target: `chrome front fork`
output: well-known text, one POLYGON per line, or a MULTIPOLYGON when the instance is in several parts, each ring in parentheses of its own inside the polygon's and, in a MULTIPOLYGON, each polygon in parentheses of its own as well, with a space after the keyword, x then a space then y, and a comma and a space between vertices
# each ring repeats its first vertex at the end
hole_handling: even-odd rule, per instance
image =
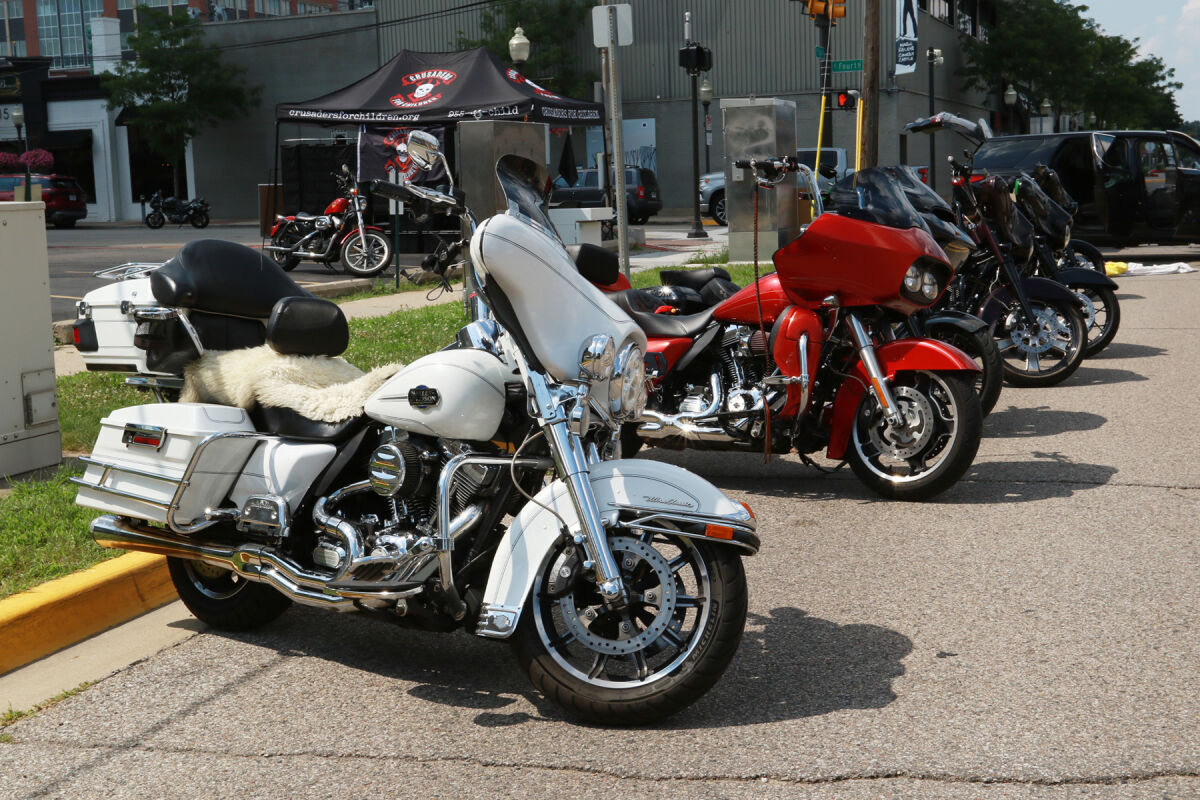
POLYGON ((587 401, 573 390, 562 387, 552 387, 542 375, 530 370, 527 375, 556 466, 566 485, 579 519, 581 531, 573 536, 575 543, 582 546, 587 557, 583 567, 594 570, 598 589, 606 601, 620 600, 623 595, 623 585, 617 563, 607 543, 606 531, 589 479, 589 462, 580 437, 572 428, 566 402, 572 400, 587 401))
POLYGON ((872 385, 872 389, 883 411, 889 425, 899 427, 904 426, 904 417, 897 409, 875 354, 873 342, 864 327, 853 313, 847 313, 846 317, 862 362, 872 385))

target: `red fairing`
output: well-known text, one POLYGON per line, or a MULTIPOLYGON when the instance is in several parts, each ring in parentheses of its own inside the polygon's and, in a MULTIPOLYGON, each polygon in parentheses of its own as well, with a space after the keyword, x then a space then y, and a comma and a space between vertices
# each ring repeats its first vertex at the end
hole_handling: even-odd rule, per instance
POLYGON ((793 302, 815 306, 831 294, 836 294, 842 306, 887 306, 907 315, 931 304, 913 302, 899 294, 905 273, 919 258, 929 264, 937 262, 944 266, 943 284, 949 278, 951 267, 945 254, 928 233, 920 228, 898 229, 830 213, 819 216, 802 235, 775 253, 774 262, 781 284, 793 302))
MULTIPOLYGON (((821 321, 813 311, 805 307, 793 306, 785 311, 773 343, 772 356, 783 375, 798 377, 802 374, 799 344, 802 335, 807 333, 809 338, 806 349, 810 383, 814 380, 825 335, 821 321)), ((797 384, 788 385, 788 400, 780 413, 780 417, 791 418, 802 412, 801 404, 803 389, 797 384)))
MULTIPOLYGON (((755 326, 759 324, 758 302, 755 288, 753 284, 742 289, 718 305, 714 311, 714 319, 723 322, 755 326)), ((791 304, 780 284, 779 275, 773 273, 762 277, 759 281, 764 325, 769 328, 786 308, 791 304)))
POLYGON ((613 283, 605 285, 603 284, 593 284, 602 291, 608 293, 614 293, 632 288, 629 279, 623 273, 619 273, 617 279, 613 283))
POLYGON ((347 211, 349 204, 348 198, 340 197, 332 201, 325 209, 324 214, 328 215, 341 214, 347 211))
MULTIPOLYGON (((912 371, 955 371, 978 372, 980 368, 970 357, 956 347, 936 340, 917 338, 910 338, 891 341, 876 348, 876 356, 883 374, 890 382, 897 373, 912 371)), ((827 452, 828 457, 839 460, 843 458, 848 444, 852 423, 862 397, 870 383, 864 365, 860 361, 855 364, 852 374, 839 387, 834 403, 830 437, 827 452)))

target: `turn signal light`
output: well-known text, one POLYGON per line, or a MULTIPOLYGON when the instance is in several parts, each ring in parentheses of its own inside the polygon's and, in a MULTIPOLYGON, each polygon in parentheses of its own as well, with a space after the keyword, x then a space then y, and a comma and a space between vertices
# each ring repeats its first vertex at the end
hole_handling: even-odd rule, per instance
POLYGON ((750 515, 751 519, 756 520, 757 518, 751 507, 745 502, 741 502, 740 504, 750 515))
POLYGON ((733 528, 726 526, 711 524, 706 524, 705 529, 705 537, 727 540, 732 540, 733 536, 733 528))

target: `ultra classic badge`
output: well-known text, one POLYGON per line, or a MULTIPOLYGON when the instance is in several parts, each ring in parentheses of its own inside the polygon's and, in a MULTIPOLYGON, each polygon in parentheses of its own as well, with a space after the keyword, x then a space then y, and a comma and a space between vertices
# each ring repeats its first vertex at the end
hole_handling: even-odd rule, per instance
POLYGON ((403 86, 413 88, 389 98, 389 102, 399 108, 411 109, 424 107, 436 102, 441 99, 443 95, 439 88, 448 85, 457 79, 457 74, 453 71, 442 69, 429 69, 404 76, 400 81, 403 86))

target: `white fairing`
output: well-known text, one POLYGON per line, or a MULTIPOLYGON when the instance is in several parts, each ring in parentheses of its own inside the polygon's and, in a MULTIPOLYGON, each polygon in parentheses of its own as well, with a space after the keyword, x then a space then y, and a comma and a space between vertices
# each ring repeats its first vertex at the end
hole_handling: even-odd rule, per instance
MULTIPOLYGON (((505 618, 499 626, 491 626, 488 636, 503 639, 514 630, 530 591, 548 553, 562 532, 557 518, 542 506, 553 508, 573 533, 582 530, 566 485, 557 479, 536 496, 537 503, 530 502, 520 511, 498 547, 483 598, 483 614, 505 618)), ((591 465, 589 479, 601 515, 620 505, 649 511, 653 510, 750 520, 750 515, 742 505, 732 500, 703 478, 674 465, 641 459, 609 461, 591 465)))
POLYGON ((443 438, 477 441, 491 440, 499 427, 505 404, 505 383, 520 381, 496 356, 479 350, 448 350, 433 353, 417 360, 392 377, 367 400, 364 410, 369 417, 403 430, 443 438), (438 403, 428 407, 413 407, 409 401, 409 390, 421 387, 437 389, 438 403))
POLYGON ((644 354, 646 347, 646 335, 628 316, 582 276, 560 243, 550 234, 512 215, 497 215, 480 225, 471 241, 472 260, 491 280, 495 280, 509 300, 532 349, 551 377, 561 381, 578 380, 580 359, 586 339, 598 334, 611 335, 618 352, 627 342, 636 342, 644 354))

